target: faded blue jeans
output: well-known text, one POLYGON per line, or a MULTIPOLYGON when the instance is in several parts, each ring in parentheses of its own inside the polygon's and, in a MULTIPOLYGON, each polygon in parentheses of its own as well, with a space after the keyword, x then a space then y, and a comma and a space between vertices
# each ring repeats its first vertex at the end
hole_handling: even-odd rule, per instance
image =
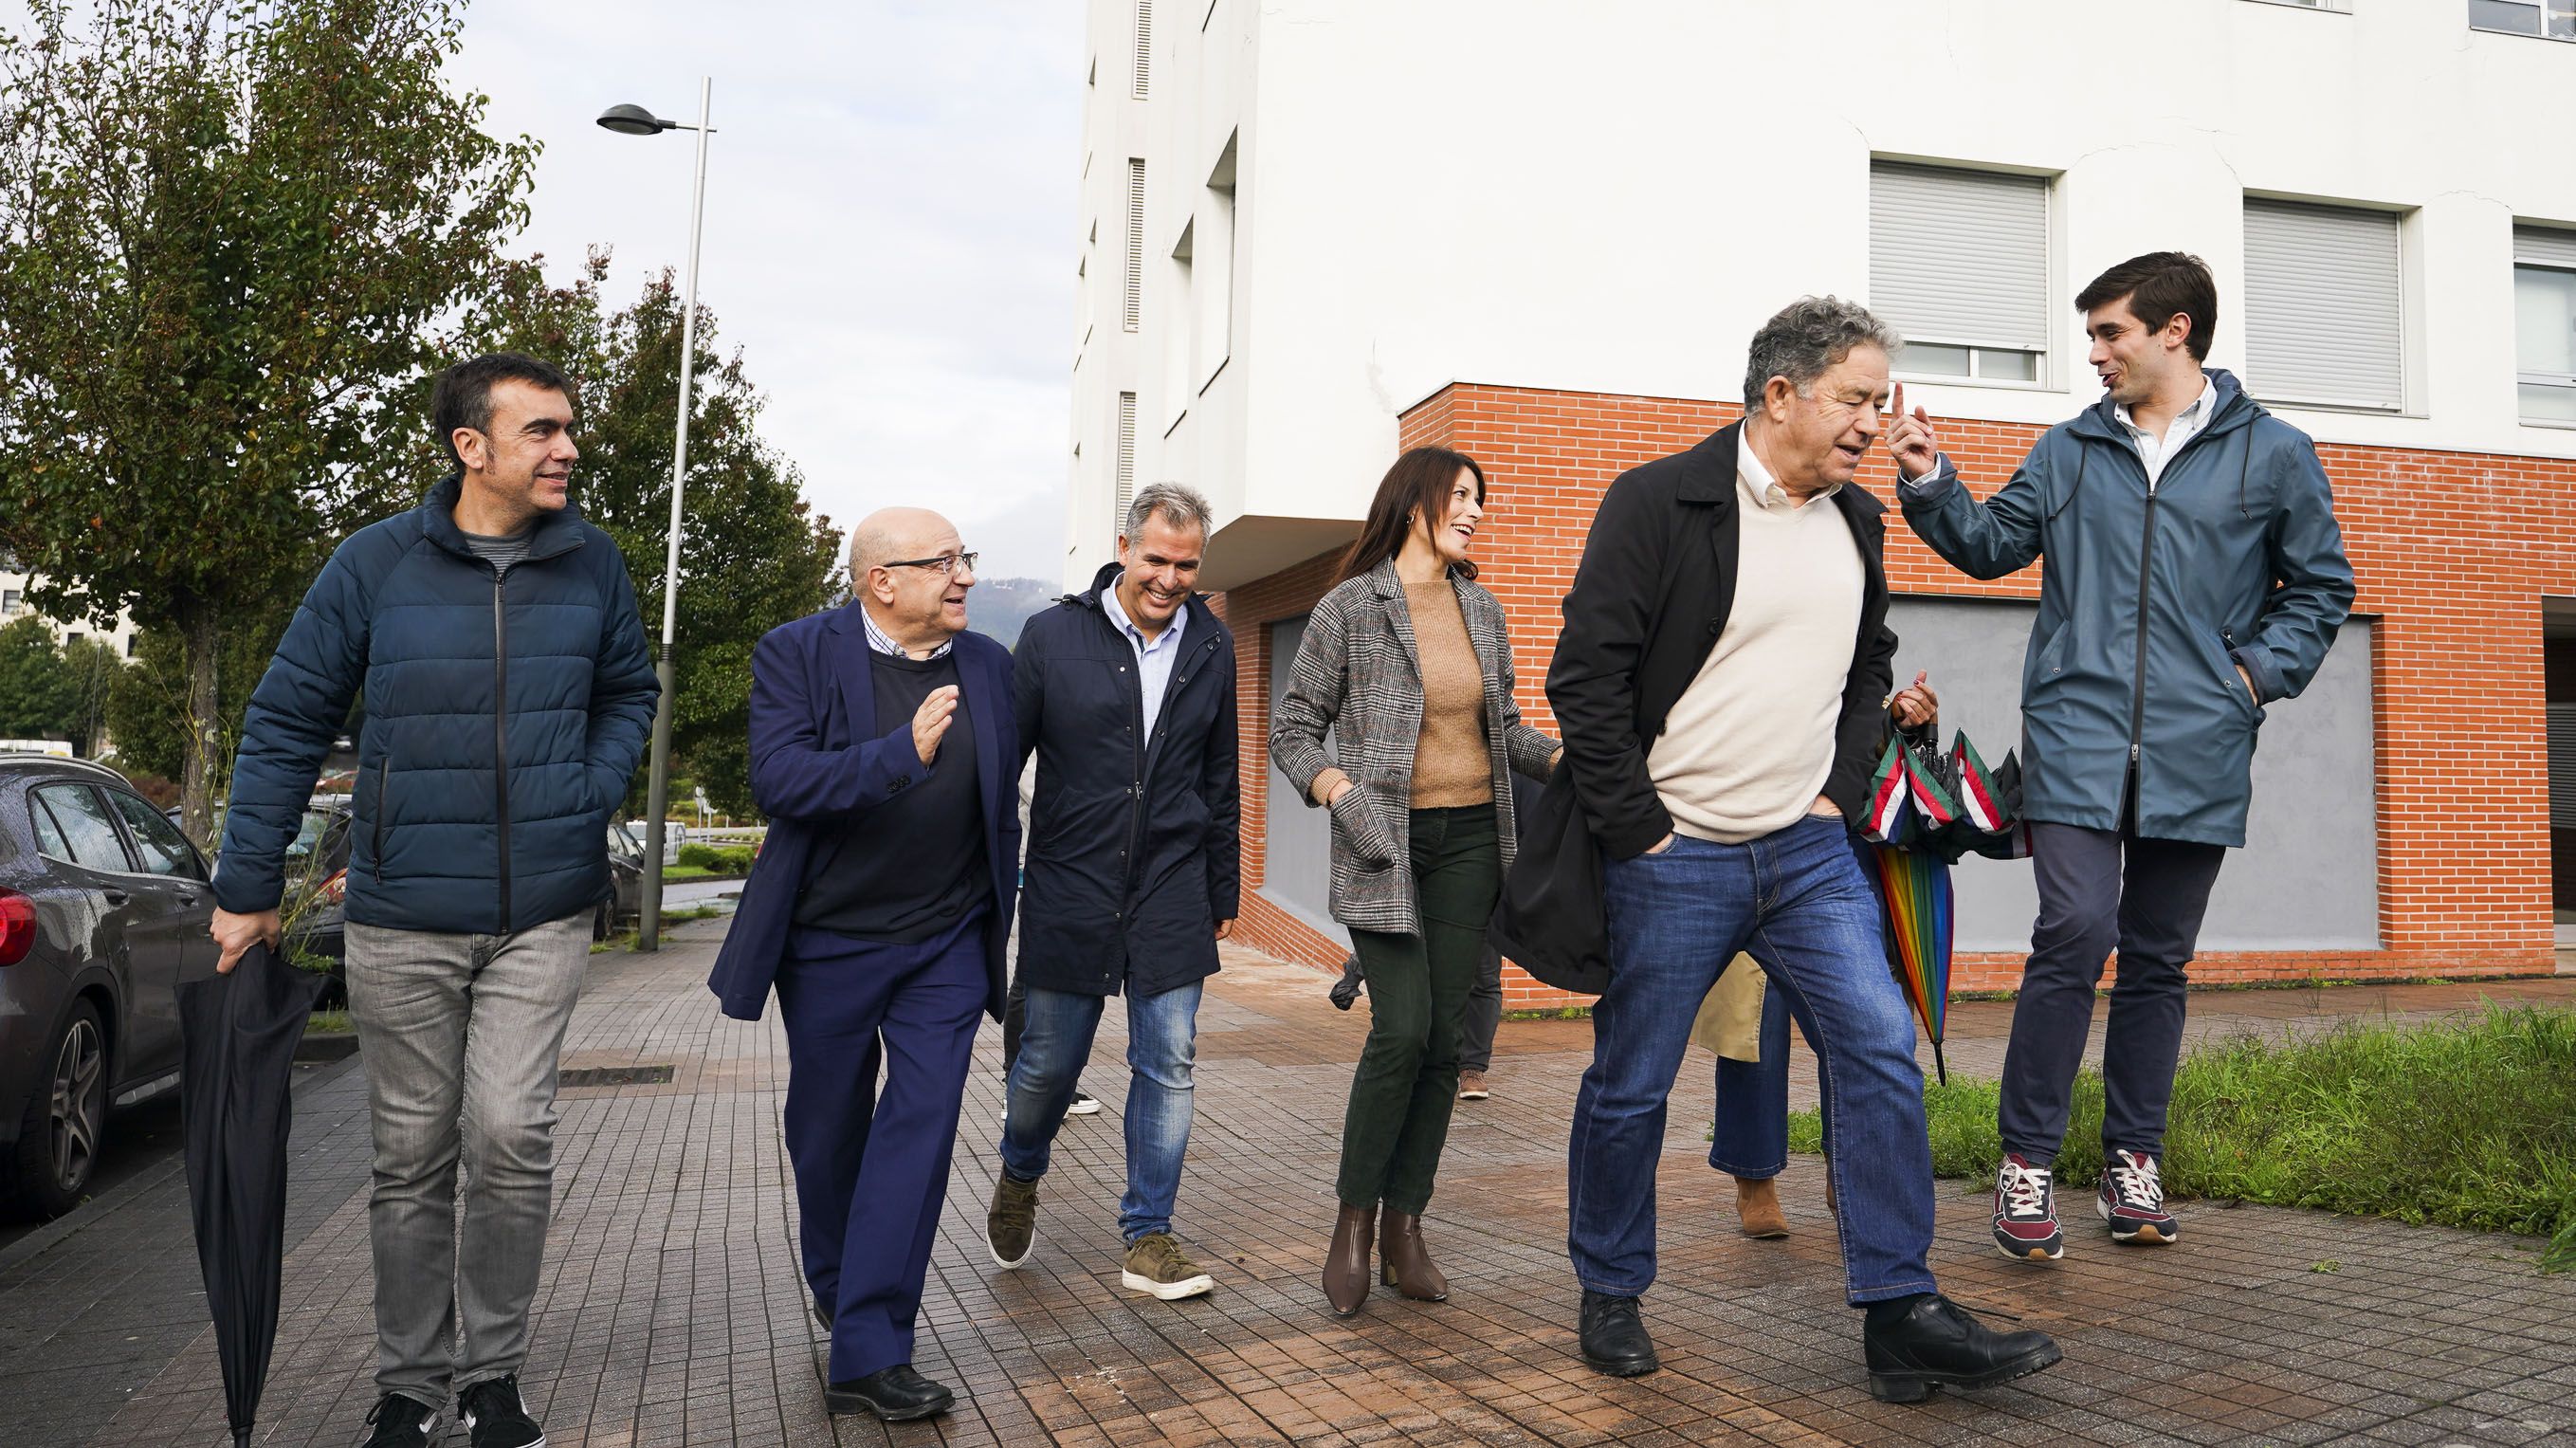
POLYGON ((1717 1170, 1745 1180, 1774 1178, 1785 1169, 1787 1154, 1788 1067, 1790 1014, 1785 993, 1775 985, 1765 989, 1759 1028, 1760 1061, 1748 1062, 1720 1057, 1715 1070, 1716 1089, 1709 1163, 1717 1170))
MULTIPOLYGON (((1126 995, 1131 1075, 1124 1124, 1129 1184, 1120 1205, 1120 1231, 1128 1243, 1153 1233, 1169 1233, 1194 1111, 1195 1016, 1204 983, 1194 982, 1152 995, 1126 995)), ((1010 1069, 1007 1107, 999 1151, 1004 1172, 1016 1179, 1035 1182, 1048 1170, 1051 1148, 1089 1056, 1107 998, 1031 987, 1025 990, 1025 1026, 1017 1059, 1010 1069)))
POLYGON ((1593 1013, 1597 1051, 1578 1092, 1569 1151, 1569 1256, 1584 1288, 1615 1295, 1640 1296, 1655 1280, 1656 1173, 1665 1143, 1667 1103, 1699 1004, 1734 954, 1751 953, 1818 1052, 1826 1135, 1835 1146, 1827 1165, 1836 1189, 1848 1301, 1858 1304, 1937 1290, 1926 1259, 1934 1227, 1933 1182, 1912 1016, 1886 965, 1879 908, 1851 852, 1847 828, 1839 818, 1810 816, 1768 836, 1735 846, 1678 836, 1664 853, 1608 862, 1604 876, 1612 976, 1593 1013))

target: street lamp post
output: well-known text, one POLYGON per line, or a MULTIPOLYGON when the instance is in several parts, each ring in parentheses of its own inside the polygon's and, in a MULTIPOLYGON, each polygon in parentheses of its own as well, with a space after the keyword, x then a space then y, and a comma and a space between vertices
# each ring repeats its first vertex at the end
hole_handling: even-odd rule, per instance
POLYGON ((651 135, 671 129, 694 129, 698 136, 678 382, 677 424, 666 557, 661 638, 656 670, 659 689, 650 747, 646 857, 644 862, 638 950, 658 951, 669 783, 669 749, 675 703, 673 647, 693 374, 695 308, 702 229, 711 92, 711 77, 702 78, 700 116, 695 128, 659 118, 635 105, 616 105, 597 118, 599 126, 622 134, 651 135))

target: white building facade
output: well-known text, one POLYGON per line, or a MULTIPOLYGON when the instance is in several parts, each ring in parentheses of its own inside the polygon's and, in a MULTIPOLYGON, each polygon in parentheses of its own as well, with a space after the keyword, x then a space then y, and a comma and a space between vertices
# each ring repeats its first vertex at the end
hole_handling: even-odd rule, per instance
MULTIPOLYGON (((1531 710, 1589 506, 1620 468, 1686 444, 1691 428, 1631 415, 1725 421, 1755 327, 1801 293, 1866 301, 1910 338, 1895 367, 1913 402, 2001 459, 2098 397, 2072 297, 2094 274, 2141 251, 2187 250, 2210 263, 2221 297, 2211 361, 2326 447, 2365 594, 2328 700, 2276 710, 2265 753, 2333 756, 2283 788, 2345 799, 2330 828, 2347 845, 2306 876, 2233 871, 2251 892, 2212 925, 2246 970, 2521 970, 2548 962, 2553 825, 2561 834, 2557 904, 2576 908, 2576 703, 2545 684, 2541 656, 2576 646, 2576 195, 2564 137, 2576 86, 2576 0, 2173 0, 2148 8, 1973 0, 1930 6, 1895 0, 1631 0, 1585 7, 1497 0, 1091 0, 1065 577, 1079 583, 1110 555, 1125 495, 1157 479, 1200 487, 1217 509, 1205 586, 1262 602, 1251 619, 1230 607, 1258 687, 1322 556, 1352 537, 1378 479, 1406 441, 1444 441, 1496 464, 1493 538, 1531 710), (2448 829, 2382 788, 2392 773, 2431 769, 2465 788, 2510 794, 2505 855, 2474 874, 2443 865, 2448 829), (2281 891, 2336 894, 2331 910, 2267 933, 2261 900, 2281 891), (2467 649, 2482 661, 2438 718, 2423 698, 2467 649), (2550 777, 2545 733, 2567 732, 2568 780, 2550 777), (2463 730, 2494 746, 2451 758, 2463 730)), ((2028 585, 1970 586, 1903 541, 1899 632, 1942 643, 1978 736, 2008 743, 2028 585)), ((1248 758, 1247 881, 1313 843, 1258 808, 1267 767, 1248 758)), ((1264 886, 1283 914, 1272 947, 1314 956, 1336 948, 1309 889, 1264 886)), ((1961 943, 1998 952, 2022 898, 2001 887, 1961 943)), ((2317 818, 2274 818, 2279 839, 2315 834, 2317 818)), ((1247 682, 1247 750, 1268 702, 1247 682)), ((2009 472, 2009 461, 1969 469, 1981 492, 2009 472)))

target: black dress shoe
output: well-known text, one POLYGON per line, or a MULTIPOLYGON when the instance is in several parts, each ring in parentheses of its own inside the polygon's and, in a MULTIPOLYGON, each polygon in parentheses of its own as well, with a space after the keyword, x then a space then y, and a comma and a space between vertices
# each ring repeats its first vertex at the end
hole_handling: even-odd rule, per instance
POLYGON ((900 1364, 856 1379, 829 1383, 825 1393, 827 1411, 834 1414, 868 1413, 885 1422, 913 1421, 946 1412, 955 1401, 951 1390, 920 1375, 910 1364, 900 1364))
POLYGON ((1639 1298, 1631 1296, 1617 1296, 1586 1290, 1583 1295, 1579 1328, 1580 1353, 1587 1365, 1602 1373, 1620 1377, 1633 1377, 1656 1371, 1660 1366, 1653 1344, 1641 1320, 1639 1298))
POLYGON ((2061 1360, 2061 1351, 2048 1335, 2033 1330, 1996 1333, 1944 1297, 1929 1293, 1893 1322, 1865 1327, 1864 1342, 1871 1394, 1881 1401, 1896 1403, 1920 1401, 1936 1387, 1971 1389, 1993 1386, 2045 1369, 2061 1360))

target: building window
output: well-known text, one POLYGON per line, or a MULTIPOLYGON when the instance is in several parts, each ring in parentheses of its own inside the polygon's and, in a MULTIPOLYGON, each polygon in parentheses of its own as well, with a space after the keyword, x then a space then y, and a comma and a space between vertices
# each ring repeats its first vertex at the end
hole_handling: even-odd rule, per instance
POLYGON ((2517 225, 2514 231, 2518 403, 2520 419, 2528 423, 2576 426, 2576 231, 2517 225))
POLYGON ((2469 26, 2477 30, 2576 42, 2576 0, 2469 0, 2469 26))
POLYGON ((139 633, 129 633, 124 640, 124 656, 129 659, 136 658, 139 648, 139 633))
POLYGON ((1137 405, 1137 395, 1132 392, 1120 392, 1116 437, 1113 536, 1123 536, 1128 512, 1134 493, 1137 405))
POLYGON ((2047 182, 2041 178, 1878 162, 1871 170, 1870 309, 1901 332, 1907 343, 1893 365, 1904 374, 2030 384, 2041 382, 2047 346, 2049 255, 2047 182))
POLYGON ((1234 286, 1237 138, 1230 135, 1208 178, 1197 221, 1193 257, 1196 320, 1195 387, 1202 392, 1231 356, 1231 302, 1234 286))
POLYGON ((1123 329, 1129 332, 1136 332, 1140 326, 1144 239, 1145 192, 1145 162, 1140 158, 1131 158, 1128 164, 1126 231, 1126 264, 1122 305, 1123 329))
POLYGON ((1137 98, 1146 98, 1149 92, 1151 39, 1152 35, 1152 0, 1136 0, 1134 43, 1134 78, 1133 95, 1137 98))
POLYGON ((1163 391, 1167 413, 1165 434, 1184 412, 1196 390, 1191 375, 1191 355, 1196 313, 1201 301, 1196 292, 1194 273, 1196 217, 1185 223, 1170 254, 1163 345, 1163 391))
POLYGON ((2250 198, 2245 201, 2247 382, 2257 399, 2290 405, 2399 412, 2405 403, 2400 217, 2389 212, 2250 198))
POLYGON ((18 589, 0 590, 0 617, 15 616, 21 608, 22 591, 18 589))

